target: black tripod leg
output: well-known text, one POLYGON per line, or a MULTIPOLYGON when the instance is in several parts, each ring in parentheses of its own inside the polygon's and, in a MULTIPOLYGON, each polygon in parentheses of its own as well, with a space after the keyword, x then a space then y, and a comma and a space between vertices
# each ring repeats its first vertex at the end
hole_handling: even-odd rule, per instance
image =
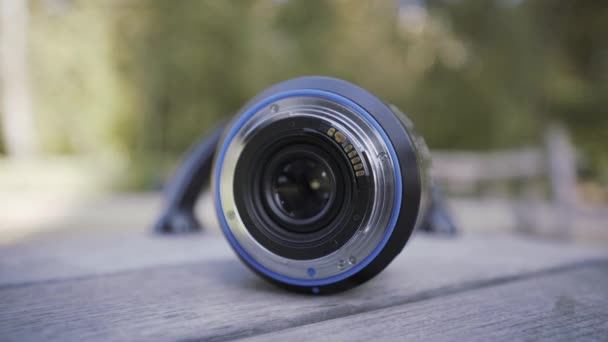
POLYGON ((420 230, 429 233, 443 235, 456 235, 458 231, 457 226, 445 202, 444 197, 439 187, 435 185, 432 185, 430 191, 430 203, 426 213, 420 226, 420 230))
POLYGON ((183 233, 200 231, 202 228, 194 213, 194 208, 201 191, 209 185, 214 155, 221 138, 225 124, 221 124, 208 136, 195 146, 188 154, 185 160, 165 188, 165 204, 164 211, 154 226, 154 230, 159 233, 183 233))

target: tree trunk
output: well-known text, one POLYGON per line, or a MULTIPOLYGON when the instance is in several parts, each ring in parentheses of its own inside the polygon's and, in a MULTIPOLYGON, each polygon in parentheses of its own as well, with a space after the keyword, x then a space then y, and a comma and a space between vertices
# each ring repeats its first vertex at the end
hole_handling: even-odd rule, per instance
POLYGON ((0 111, 2 118, 2 135, 8 157, 24 158, 31 157, 35 152, 36 148, 29 81, 28 66, 28 0, 0 0, 0 100, 1 104, 0 111))

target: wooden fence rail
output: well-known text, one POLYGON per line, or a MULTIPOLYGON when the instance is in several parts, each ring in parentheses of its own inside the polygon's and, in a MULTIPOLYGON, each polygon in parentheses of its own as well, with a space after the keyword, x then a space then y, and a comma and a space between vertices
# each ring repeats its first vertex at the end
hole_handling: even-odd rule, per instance
POLYGON ((473 194, 491 197, 479 192, 481 188, 501 188, 503 193, 513 194, 512 184, 517 184, 516 195, 512 211, 520 230, 567 239, 571 237, 575 221, 583 218, 588 221, 594 217, 598 228, 607 224, 602 222, 606 215, 606 211, 589 213, 581 209, 577 193, 577 167, 575 151, 568 133, 562 126, 552 125, 547 130, 544 141, 544 146, 492 152, 469 152, 433 151, 433 161, 432 174, 435 181, 450 194, 473 194))

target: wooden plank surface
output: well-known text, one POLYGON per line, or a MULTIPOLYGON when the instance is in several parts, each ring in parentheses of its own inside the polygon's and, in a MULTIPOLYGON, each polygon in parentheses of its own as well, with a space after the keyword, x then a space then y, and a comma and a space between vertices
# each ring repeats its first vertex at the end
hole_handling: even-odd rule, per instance
POLYGON ((227 340, 271 333, 296 327, 386 310, 475 291, 515 281, 533 281, 536 277, 572 271, 589 263, 607 260, 605 251, 506 237, 468 237, 453 239, 442 239, 417 236, 389 268, 374 280, 354 290, 334 296, 320 297, 296 295, 279 290, 267 284, 248 271, 232 254, 223 238, 215 233, 176 238, 164 238, 133 231, 113 231, 49 237, 0 248, 0 336, 6 341, 61 340, 227 340))
POLYGON ((364 313, 297 327, 278 332, 255 336, 247 341, 374 341, 378 340, 387 341, 421 340, 444 341, 604 341, 608 340, 608 262, 590 264, 567 271, 534 276, 496 286, 477 288, 427 300, 364 313))

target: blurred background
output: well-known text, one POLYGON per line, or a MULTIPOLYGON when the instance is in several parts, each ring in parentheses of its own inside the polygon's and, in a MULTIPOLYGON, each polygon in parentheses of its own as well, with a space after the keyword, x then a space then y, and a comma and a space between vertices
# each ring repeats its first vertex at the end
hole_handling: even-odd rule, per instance
MULTIPOLYGON (((399 0, 350 1, 342 0, 172 1, 132 0, 0 0, 0 244, 78 229, 143 229, 150 225, 161 208, 160 191, 185 152, 219 121, 234 114, 249 98, 273 83, 301 75, 328 75, 352 81, 403 109, 412 119, 434 153, 434 175, 449 197, 448 203, 463 233, 512 234, 608 246, 608 5, 602 0, 557 1, 547 0, 399 0)), ((202 208, 203 222, 212 217, 202 208)))

